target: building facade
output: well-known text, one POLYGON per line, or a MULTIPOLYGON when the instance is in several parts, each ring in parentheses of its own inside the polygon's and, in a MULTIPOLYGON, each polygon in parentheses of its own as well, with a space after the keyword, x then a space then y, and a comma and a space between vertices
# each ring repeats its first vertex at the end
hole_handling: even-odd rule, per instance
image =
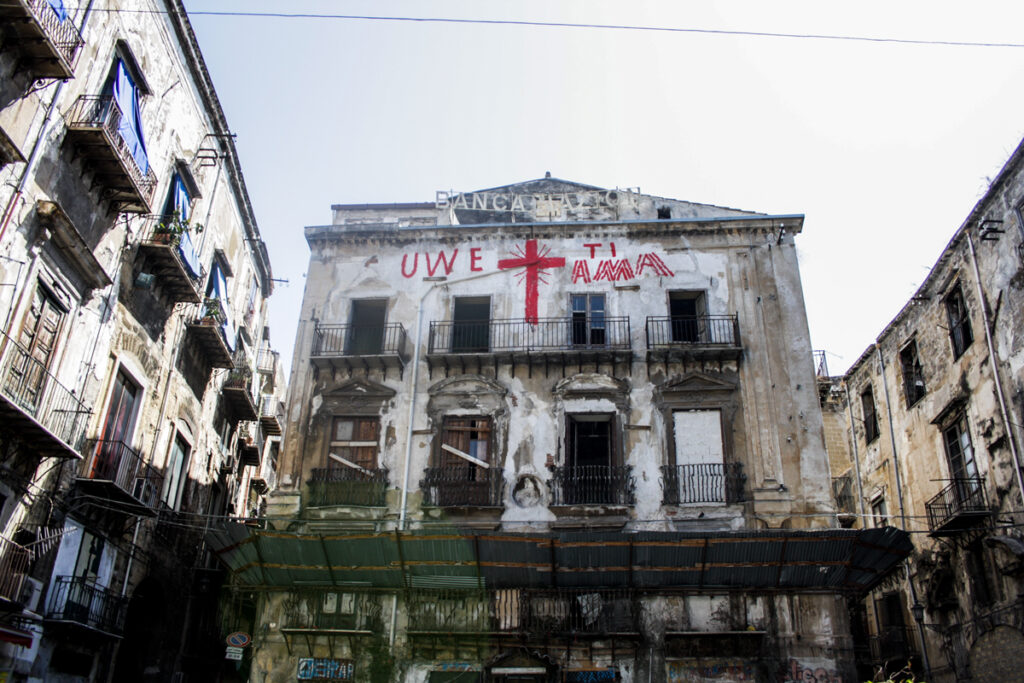
POLYGON ((234 590, 258 594, 249 680, 485 681, 740 681, 855 680, 845 598, 879 583, 910 549, 905 535, 895 529, 843 530, 837 526, 795 248, 803 216, 771 216, 546 178, 477 192, 439 194, 433 203, 334 206, 332 224, 306 228, 311 257, 289 389, 278 488, 269 498, 267 530, 227 527, 215 531, 217 552, 231 570, 234 590))
POLYGON ((269 341, 265 307, 273 285, 269 261, 250 205, 233 140, 180 1, 129 3, 95 0, 72 5, 56 0, 15 0, 0 7, 0 532, 0 677, 6 681, 196 681, 217 679, 223 666, 223 635, 216 607, 223 572, 204 549, 203 534, 214 518, 256 516, 273 481, 284 381, 269 341))
POLYGON ((894 526, 911 532, 915 549, 902 578, 876 589, 858 608, 854 621, 865 645, 864 662, 876 666, 912 660, 929 681, 1015 680, 1024 664, 1024 608, 1021 573, 1024 544, 1019 528, 1022 513, 1020 446, 1024 389, 1021 304, 1024 185, 1024 146, 1019 146, 943 251, 922 286, 845 375, 822 381, 822 398, 837 501, 843 523, 854 528, 894 526))

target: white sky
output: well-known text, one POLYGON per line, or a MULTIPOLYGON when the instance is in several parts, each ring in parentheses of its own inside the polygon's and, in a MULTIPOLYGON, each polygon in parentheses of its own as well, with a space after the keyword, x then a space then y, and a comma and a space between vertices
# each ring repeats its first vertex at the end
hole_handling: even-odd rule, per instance
MULTIPOLYGON (((847 369, 901 307, 1024 134, 1024 48, 958 47, 594 29, 192 15, 192 20, 241 155, 246 180, 276 276, 290 280, 271 297, 272 341, 290 358, 309 256, 302 227, 327 224, 334 203, 431 201, 437 189, 468 191, 551 175, 603 187, 638 187, 645 193, 776 214, 804 213, 806 227, 797 242, 813 347, 827 350, 833 375, 847 369)), ((986 42, 1023 42, 1024 2, 876 2, 656 0, 520 0, 352 1, 185 0, 189 11, 287 12, 552 21, 986 42)))

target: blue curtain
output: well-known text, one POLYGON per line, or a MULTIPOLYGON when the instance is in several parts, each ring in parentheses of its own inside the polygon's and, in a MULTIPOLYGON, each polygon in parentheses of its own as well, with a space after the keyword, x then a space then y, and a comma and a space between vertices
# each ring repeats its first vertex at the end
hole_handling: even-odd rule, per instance
POLYGON ((230 350, 234 350, 235 343, 229 303, 227 295, 227 286, 225 277, 219 265, 215 261, 212 275, 213 279, 213 296, 219 297, 224 315, 224 317, 221 327, 224 338, 230 350))
POLYGON ((180 235, 179 243, 177 247, 183 262, 186 266, 193 278, 199 277, 200 272, 200 268, 197 256, 189 233, 185 232, 180 235))
POLYGON ((118 127, 118 131, 143 174, 147 174, 149 170, 148 155, 146 149, 141 122, 138 91, 123 61, 119 59, 117 63, 115 77, 113 85, 113 96, 122 114, 118 127))
MULTIPOLYGON (((175 174, 172 180, 171 195, 171 211, 177 211, 181 221, 188 221, 190 214, 191 198, 185 185, 180 175, 175 174)), ((185 232, 180 235, 178 246, 179 254, 193 277, 198 277, 200 270, 198 260, 191 237, 189 232, 185 232)))
POLYGON ((61 23, 67 19, 67 13, 62 0, 48 0, 49 5, 58 18, 61 23))

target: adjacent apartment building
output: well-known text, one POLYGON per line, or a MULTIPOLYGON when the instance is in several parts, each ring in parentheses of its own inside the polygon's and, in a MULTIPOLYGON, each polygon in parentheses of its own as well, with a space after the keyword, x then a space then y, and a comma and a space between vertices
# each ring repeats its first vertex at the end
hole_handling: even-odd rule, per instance
POLYGON ((921 287, 845 375, 822 381, 822 401, 840 519, 851 528, 897 527, 911 533, 915 548, 902 577, 875 590, 856 610, 854 619, 865 665, 891 668, 911 660, 928 681, 1016 680, 1024 666, 1024 552, 1021 451, 1024 404, 1024 223, 1024 144, 1018 147, 940 255, 921 287))
POLYGON ((850 530, 838 526, 794 243, 804 224, 802 215, 766 215, 547 178, 474 192, 442 192, 430 203, 335 205, 332 224, 305 228, 311 256, 290 382, 277 491, 270 495, 266 529, 236 526, 214 530, 216 552, 231 570, 233 591, 257 597, 244 627, 255 639, 243 658, 252 680, 442 681, 853 681, 854 661, 846 601, 883 582, 911 548, 906 533, 890 527, 850 530))
POLYGON ((216 608, 223 573, 205 550, 202 534, 212 518, 257 516, 273 480, 284 380, 269 341, 266 303, 273 284, 269 260, 253 214, 233 140, 180 1, 8 0, 0 9, 0 681, 196 681, 217 679, 224 665, 223 636, 216 608))

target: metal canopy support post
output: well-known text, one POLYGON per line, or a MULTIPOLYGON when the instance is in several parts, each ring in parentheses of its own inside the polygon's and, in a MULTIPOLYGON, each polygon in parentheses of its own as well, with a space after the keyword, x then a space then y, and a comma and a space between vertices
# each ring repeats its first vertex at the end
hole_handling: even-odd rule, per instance
POLYGON ((336 586, 337 584, 336 578, 334 574, 333 567, 328 556, 325 542, 322 534, 318 534, 321 549, 323 553, 324 563, 328 570, 332 585, 336 586))

